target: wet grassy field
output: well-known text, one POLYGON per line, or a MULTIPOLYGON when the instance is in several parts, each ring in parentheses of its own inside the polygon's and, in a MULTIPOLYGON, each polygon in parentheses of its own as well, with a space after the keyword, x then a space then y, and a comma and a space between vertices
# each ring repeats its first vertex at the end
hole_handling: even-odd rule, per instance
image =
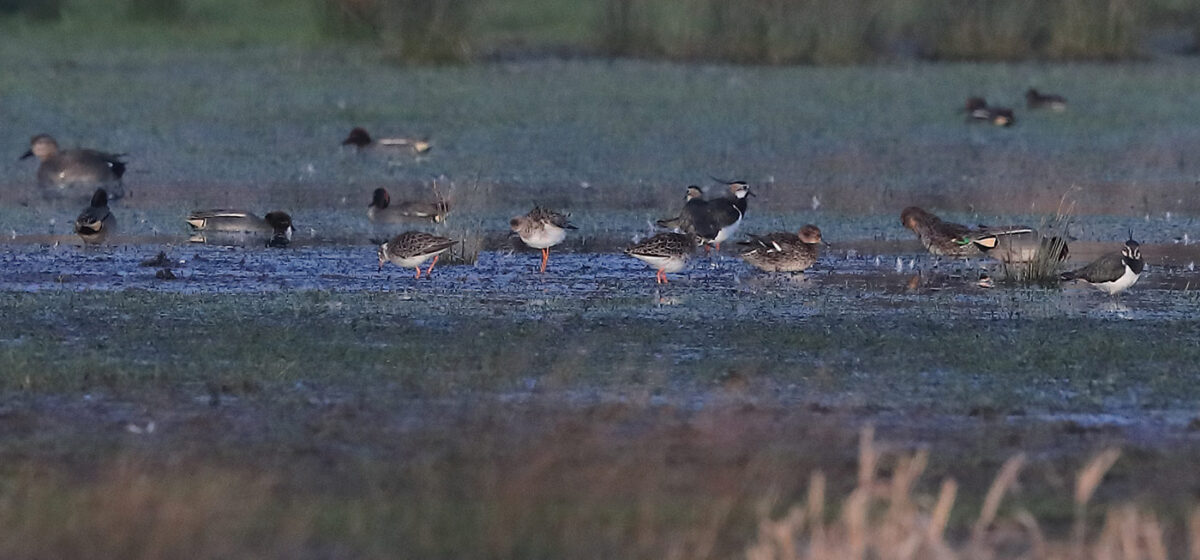
POLYGON ((1102 505, 1140 501, 1177 536, 1197 494, 1197 313, 1195 237, 1198 61, 1183 58, 1114 65, 946 65, 777 69, 582 60, 535 60, 451 68, 395 67, 366 51, 298 46, 71 52, 3 42, 0 48, 0 113, 12 158, 0 158, 0 435, 0 518, 9 529, 0 549, 3 557, 689 557, 737 557, 758 537, 758 523, 803 500, 810 472, 827 472, 833 502, 856 485, 860 427, 877 426, 885 475, 900 468, 895 453, 927 448, 931 462, 915 491, 931 496, 944 476, 963 485, 949 521, 951 537, 963 539, 1001 462, 1020 451, 1030 458, 1014 500, 1060 538, 1074 520, 1073 476, 1094 452, 1116 445, 1126 450, 1096 497, 1102 505), (935 263, 896 219, 902 206, 924 203, 967 223, 1037 222, 1056 210, 1065 192, 1074 203, 1074 259, 1084 262, 1119 243, 1131 227, 1146 244, 1149 274, 1117 302, 1086 288, 978 288, 978 264, 935 263), (743 230, 754 232, 818 223, 835 246, 804 279, 762 277, 724 252, 657 288, 649 269, 612 251, 678 209, 685 184, 708 183, 707 175, 744 177, 757 192, 743 230), (113 206, 126 235, 113 247, 78 249, 68 230, 78 207, 40 201, 30 161, 13 161, 39 131, 64 142, 129 153, 128 198, 113 206), (377 273, 370 238, 386 234, 364 220, 370 189, 387 185, 397 197, 426 196, 435 180, 455 205, 447 224, 429 230, 487 239, 476 265, 442 266, 426 281, 393 267, 377 273), (182 216, 202 205, 290 210, 300 230, 287 251, 187 245, 182 216), (504 239, 506 218, 536 201, 571 210, 580 229, 541 277, 532 273, 537 258, 504 239), (1073 103, 1062 115, 1020 112, 1012 130, 966 125, 954 110, 972 93, 1014 105, 1029 84, 1064 93, 1073 103), (355 124, 383 134, 430 136, 430 155, 360 153, 337 144, 355 124), (139 261, 167 251, 176 280, 161 280, 139 261))

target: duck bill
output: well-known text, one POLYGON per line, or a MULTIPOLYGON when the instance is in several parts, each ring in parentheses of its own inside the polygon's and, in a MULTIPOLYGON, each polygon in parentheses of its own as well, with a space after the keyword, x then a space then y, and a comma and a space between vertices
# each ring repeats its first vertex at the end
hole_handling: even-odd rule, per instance
POLYGON ((34 156, 32 149, 30 149, 18 158, 18 160, 23 160, 34 156))

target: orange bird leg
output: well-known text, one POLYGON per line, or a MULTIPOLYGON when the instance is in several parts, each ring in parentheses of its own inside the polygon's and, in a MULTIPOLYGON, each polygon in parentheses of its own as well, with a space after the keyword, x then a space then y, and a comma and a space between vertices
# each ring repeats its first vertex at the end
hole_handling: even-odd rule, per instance
POLYGON ((715 250, 719 252, 720 250, 720 243, 718 242, 714 244, 715 246, 715 250))
POLYGON ((668 277, 667 279, 667 274, 664 270, 660 270, 663 285, 664 284, 668 284, 669 282, 668 277))
POLYGON ((415 278, 418 279, 421 277, 421 269, 419 263, 416 267, 416 271, 415 278))
POLYGON ((433 259, 428 269, 426 270, 425 275, 428 279, 438 259, 439 255, 434 255, 433 259))
POLYGON ((542 248, 542 257, 540 269, 540 273, 544 273, 546 269, 548 261, 549 255, 549 248, 542 248))

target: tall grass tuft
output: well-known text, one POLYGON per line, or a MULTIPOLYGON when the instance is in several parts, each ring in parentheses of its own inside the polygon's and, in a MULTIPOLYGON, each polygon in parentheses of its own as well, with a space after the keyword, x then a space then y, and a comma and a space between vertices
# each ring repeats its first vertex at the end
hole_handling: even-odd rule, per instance
MULTIPOLYGON (((1042 219, 1037 228, 1039 237, 1034 257, 1026 262, 1002 263, 999 278, 1001 282, 1030 286, 1035 285, 1050 287, 1058 286, 1060 273, 1069 250, 1068 243, 1068 231, 1074 215, 1075 203, 1067 198, 1076 188, 1071 188, 1060 199, 1059 205, 1055 213, 1042 219)), ((1005 241, 1001 241, 1002 247, 1005 241)))
POLYGON ((449 261, 458 264, 474 265, 485 247, 487 226, 484 222, 484 209, 490 197, 490 188, 482 186, 477 178, 468 184, 455 182, 439 183, 435 181, 433 188, 435 196, 453 211, 453 219, 448 213, 446 221, 449 237, 459 241, 449 261))
MULTIPOLYGON (((1001 502, 1016 486, 1025 458, 1021 453, 1005 462, 991 485, 966 543, 948 542, 943 535, 957 495, 957 484, 949 479, 942 482, 936 499, 916 494, 916 482, 926 467, 926 451, 897 457, 889 479, 876 478, 873 467, 859 469, 861 474, 871 472, 872 479, 860 481, 840 504, 841 517, 831 524, 824 517, 825 477, 817 473, 812 476, 806 506, 791 506, 779 520, 765 516, 760 520, 757 538, 744 552, 748 560, 828 560, 852 558, 959 560, 985 558, 1061 558, 1168 559, 1168 537, 1158 517, 1127 503, 1107 510, 1100 531, 1090 540, 1086 537, 1087 507, 1103 477, 1119 457, 1119 450, 1109 449, 1098 454, 1079 472, 1075 494, 1076 512, 1074 537, 1070 542, 1047 540, 1033 514, 1017 505, 1010 514, 1002 513, 1001 502)), ((1194 513, 1189 521, 1187 533, 1194 559, 1200 546, 1200 513, 1194 513)), ((861 461, 878 461, 870 433, 864 431, 861 461)))

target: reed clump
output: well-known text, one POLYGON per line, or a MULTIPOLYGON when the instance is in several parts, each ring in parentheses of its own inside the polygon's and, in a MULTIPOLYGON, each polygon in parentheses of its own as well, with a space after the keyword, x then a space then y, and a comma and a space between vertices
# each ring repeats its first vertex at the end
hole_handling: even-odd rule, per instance
MULTIPOLYGON (((811 476, 806 502, 789 507, 782 516, 764 516, 758 527, 758 538, 745 552, 748 560, 836 560, 874 558, 881 560, 999 558, 1074 559, 1083 558, 1107 558, 1116 560, 1167 559, 1170 540, 1157 516, 1128 503, 1107 509, 1098 532, 1089 535, 1088 508, 1101 482, 1121 454, 1114 448, 1099 453, 1077 473, 1074 500, 1077 512, 1071 540, 1048 540, 1032 513, 1020 506, 1000 507, 1006 496, 1016 487, 1026 459, 1023 453, 1006 460, 993 480, 966 540, 946 538, 947 523, 955 507, 958 485, 953 479, 942 480, 936 497, 915 495, 914 486, 927 465, 926 451, 900 455, 889 478, 880 478, 874 466, 879 458, 870 428, 862 434, 860 481, 841 503, 837 518, 826 514, 826 481, 820 472, 811 476)), ((1200 548, 1200 516, 1194 512, 1186 526, 1193 558, 1200 548)))
MULTIPOLYGON (((1055 287, 1059 285, 1059 276, 1069 255, 1069 228, 1075 213, 1075 203, 1067 197, 1077 189, 1073 187, 1064 194, 1055 213, 1042 219, 1037 228, 1037 239, 1033 240, 1036 244, 1032 258, 1015 262, 1002 262, 999 278, 1002 282, 1030 286, 1035 285, 1047 287, 1055 287)), ((1007 247, 1012 254, 1021 252, 1012 249, 1013 241, 1001 238, 1001 251, 1007 247)))

